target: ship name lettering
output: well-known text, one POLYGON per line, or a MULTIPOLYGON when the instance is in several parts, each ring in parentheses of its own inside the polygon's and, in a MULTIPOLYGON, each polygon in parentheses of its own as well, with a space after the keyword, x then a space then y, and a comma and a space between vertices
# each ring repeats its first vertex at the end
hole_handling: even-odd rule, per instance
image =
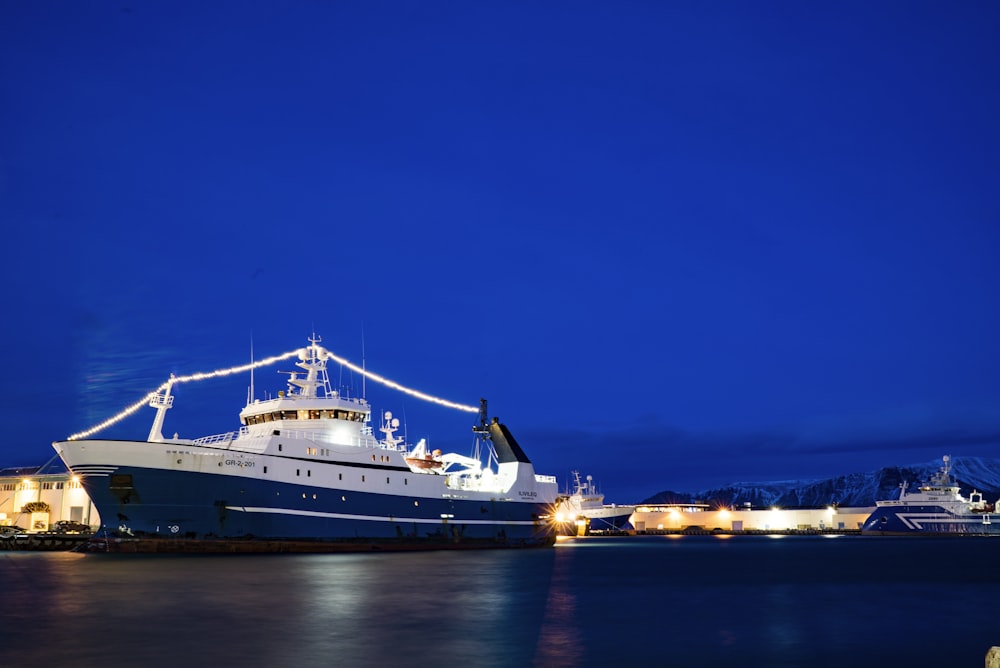
POLYGON ((527 492, 529 491, 520 491, 519 494, 523 497, 537 497, 537 492, 533 491, 527 492))

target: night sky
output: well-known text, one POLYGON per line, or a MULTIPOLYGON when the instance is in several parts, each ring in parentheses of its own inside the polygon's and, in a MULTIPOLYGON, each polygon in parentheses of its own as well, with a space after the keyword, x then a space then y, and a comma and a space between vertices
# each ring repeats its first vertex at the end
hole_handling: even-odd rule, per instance
MULTIPOLYGON (((593 476, 610 501, 635 502, 662 490, 692 491, 732 481, 823 477, 957 456, 1000 457, 1000 4, 996 2, 198 2, 63 2, 0 0, 0 347, 6 358, 0 378, 0 466, 42 464, 54 454, 50 442, 88 428, 142 397, 169 377, 237 365, 299 348, 314 330, 333 352, 404 385, 466 405, 485 397, 541 471, 566 484, 573 469, 593 476)), ((409 439, 468 453, 476 416, 426 404, 333 369, 334 383, 403 419, 409 439)), ((194 437, 234 430, 250 384, 248 375, 178 387, 163 433, 194 437)), ((154 412, 148 408, 98 437, 146 438, 154 412)), ((283 389, 287 363, 255 372, 257 396, 283 389)))

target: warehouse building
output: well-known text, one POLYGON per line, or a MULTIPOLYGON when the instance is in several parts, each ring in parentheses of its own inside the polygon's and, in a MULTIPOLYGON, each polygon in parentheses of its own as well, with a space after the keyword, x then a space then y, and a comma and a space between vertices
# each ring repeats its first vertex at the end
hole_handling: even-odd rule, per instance
POLYGON ((770 508, 765 509, 737 508, 711 508, 708 504, 690 503, 649 506, 638 506, 631 519, 632 525, 637 533, 648 533, 692 531, 753 532, 812 531, 858 531, 875 507, 843 508, 832 506, 822 508, 792 509, 770 508))

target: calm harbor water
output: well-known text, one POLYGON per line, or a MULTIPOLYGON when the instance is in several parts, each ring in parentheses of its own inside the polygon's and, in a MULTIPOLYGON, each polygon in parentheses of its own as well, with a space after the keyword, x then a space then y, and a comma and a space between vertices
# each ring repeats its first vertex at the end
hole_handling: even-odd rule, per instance
POLYGON ((1000 538, 902 538, 843 536, 647 536, 567 539, 546 550, 337 555, 156 556, 26 552, 0 552, 0 665, 152 666, 636 666, 902 666, 907 665, 982 666, 989 646, 1000 645, 1000 538))

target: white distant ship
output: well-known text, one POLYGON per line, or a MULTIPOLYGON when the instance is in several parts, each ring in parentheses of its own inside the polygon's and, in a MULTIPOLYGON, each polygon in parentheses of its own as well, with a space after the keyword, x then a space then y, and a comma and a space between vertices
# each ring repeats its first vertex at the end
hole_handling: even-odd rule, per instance
POLYGON ((556 503, 555 518, 560 533, 574 535, 591 531, 618 531, 628 528, 630 518, 636 509, 635 505, 604 504, 604 495, 597 491, 592 476, 588 475, 583 479, 578 471, 573 471, 574 492, 560 496, 556 503))
POLYGON ((883 534, 937 534, 1000 535, 1000 514, 994 524, 993 516, 997 514, 995 504, 984 501, 983 494, 974 489, 967 499, 962 495, 958 484, 951 475, 951 459, 946 454, 943 458, 943 466, 930 480, 919 486, 916 492, 907 492, 907 483, 902 484, 899 500, 879 500, 875 510, 862 525, 862 533, 883 534))

